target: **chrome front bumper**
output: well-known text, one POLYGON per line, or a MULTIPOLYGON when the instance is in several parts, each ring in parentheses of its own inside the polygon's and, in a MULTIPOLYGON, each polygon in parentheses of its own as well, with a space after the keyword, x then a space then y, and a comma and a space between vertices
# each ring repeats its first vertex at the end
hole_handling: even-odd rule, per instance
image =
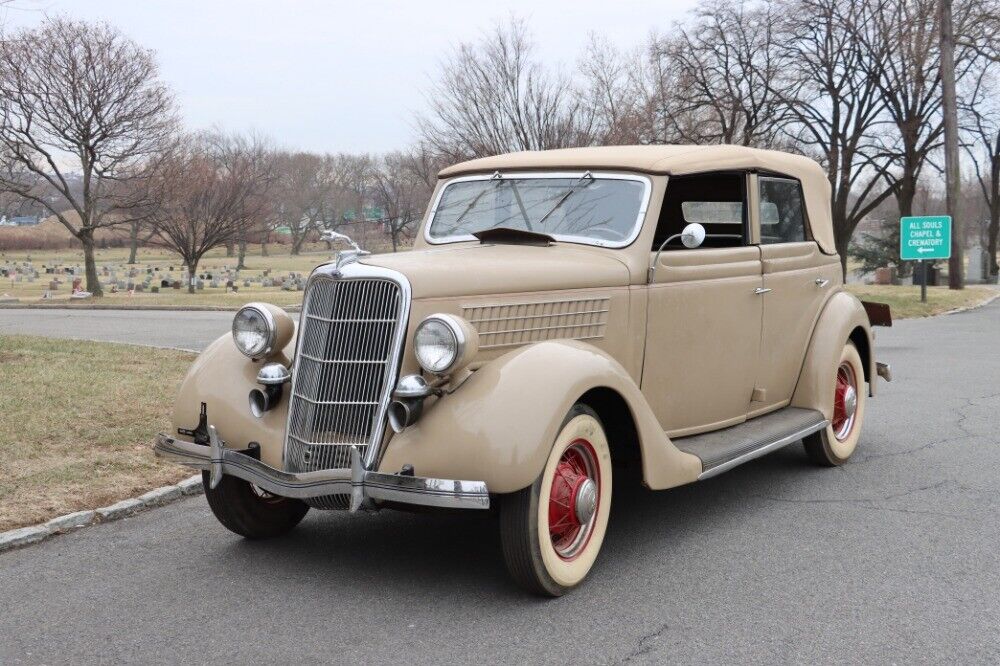
POLYGON ((486 482, 426 478, 366 470, 356 449, 352 450, 352 469, 335 469, 301 473, 290 473, 273 468, 250 456, 226 447, 213 426, 209 426, 211 444, 207 446, 179 439, 162 433, 157 436, 153 447, 156 456, 178 463, 210 472, 210 485, 214 488, 225 474, 241 478, 275 495, 296 498, 306 498, 340 494, 351 495, 350 509, 375 508, 379 503, 390 502, 443 508, 488 509, 490 502, 486 482))

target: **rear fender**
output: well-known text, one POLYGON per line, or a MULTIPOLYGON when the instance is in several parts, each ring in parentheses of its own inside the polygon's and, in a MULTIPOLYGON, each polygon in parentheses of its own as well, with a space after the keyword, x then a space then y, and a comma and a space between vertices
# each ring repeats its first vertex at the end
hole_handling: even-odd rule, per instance
POLYGON ((541 472, 564 419, 574 403, 590 389, 606 387, 620 394, 628 406, 638 434, 645 482, 652 489, 662 489, 694 481, 703 468, 699 459, 676 448, 667 438, 634 381, 617 361, 591 345, 573 340, 555 340, 518 348, 478 369, 455 392, 428 403, 420 420, 389 440, 379 470, 386 472, 398 471, 405 465, 413 465, 415 475, 485 481, 492 493, 514 492, 530 485, 541 472))
POLYGON ((875 386, 875 368, 873 339, 868 316, 860 300, 846 291, 839 291, 828 300, 816 324, 791 402, 792 406, 818 410, 828 418, 832 418, 837 367, 844 345, 849 341, 853 341, 858 349, 865 367, 865 379, 869 384, 869 393, 874 396, 875 386))

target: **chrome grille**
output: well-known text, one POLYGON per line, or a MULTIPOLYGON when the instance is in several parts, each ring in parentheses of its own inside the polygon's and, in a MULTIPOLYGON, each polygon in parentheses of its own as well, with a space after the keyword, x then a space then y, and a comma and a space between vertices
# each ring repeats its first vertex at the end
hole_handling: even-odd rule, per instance
POLYGON ((384 430, 385 412, 398 364, 398 348, 408 306, 400 283, 387 278, 341 278, 317 276, 309 284, 302 309, 285 447, 285 466, 288 471, 299 472, 350 467, 350 448, 356 446, 366 462, 369 447, 376 447, 384 430))

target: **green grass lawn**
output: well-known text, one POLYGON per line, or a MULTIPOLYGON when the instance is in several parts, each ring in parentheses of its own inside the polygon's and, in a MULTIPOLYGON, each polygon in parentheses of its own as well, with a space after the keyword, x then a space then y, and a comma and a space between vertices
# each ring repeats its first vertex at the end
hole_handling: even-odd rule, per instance
POLYGON ((69 512, 103 506, 185 478, 193 472, 155 459, 150 446, 156 432, 168 430, 176 389, 195 356, 191 353, 106 343, 61 340, 24 336, 0 336, 0 531, 35 524, 69 512))
POLYGON ((885 303, 889 305, 894 319, 930 316, 951 310, 979 305, 1000 293, 997 289, 981 286, 969 286, 962 290, 951 290, 946 287, 928 287, 927 292, 927 303, 920 302, 920 286, 870 285, 848 285, 847 289, 863 300, 885 303))

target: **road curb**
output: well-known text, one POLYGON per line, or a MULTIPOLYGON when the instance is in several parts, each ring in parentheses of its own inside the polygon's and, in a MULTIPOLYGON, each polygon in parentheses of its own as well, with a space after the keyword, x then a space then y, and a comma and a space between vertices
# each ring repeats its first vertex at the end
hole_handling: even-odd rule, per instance
POLYGON ((53 536, 94 525, 118 520, 146 510, 166 505, 185 497, 202 493, 203 489, 200 473, 175 484, 161 487, 148 492, 137 498, 126 499, 108 506, 92 510, 77 511, 54 518, 42 524, 19 528, 0 533, 0 553, 41 542, 53 536))
POLYGON ((986 306, 992 303, 998 299, 1000 299, 1000 292, 980 303, 950 310, 931 316, 940 316, 956 314, 978 309, 986 306))

